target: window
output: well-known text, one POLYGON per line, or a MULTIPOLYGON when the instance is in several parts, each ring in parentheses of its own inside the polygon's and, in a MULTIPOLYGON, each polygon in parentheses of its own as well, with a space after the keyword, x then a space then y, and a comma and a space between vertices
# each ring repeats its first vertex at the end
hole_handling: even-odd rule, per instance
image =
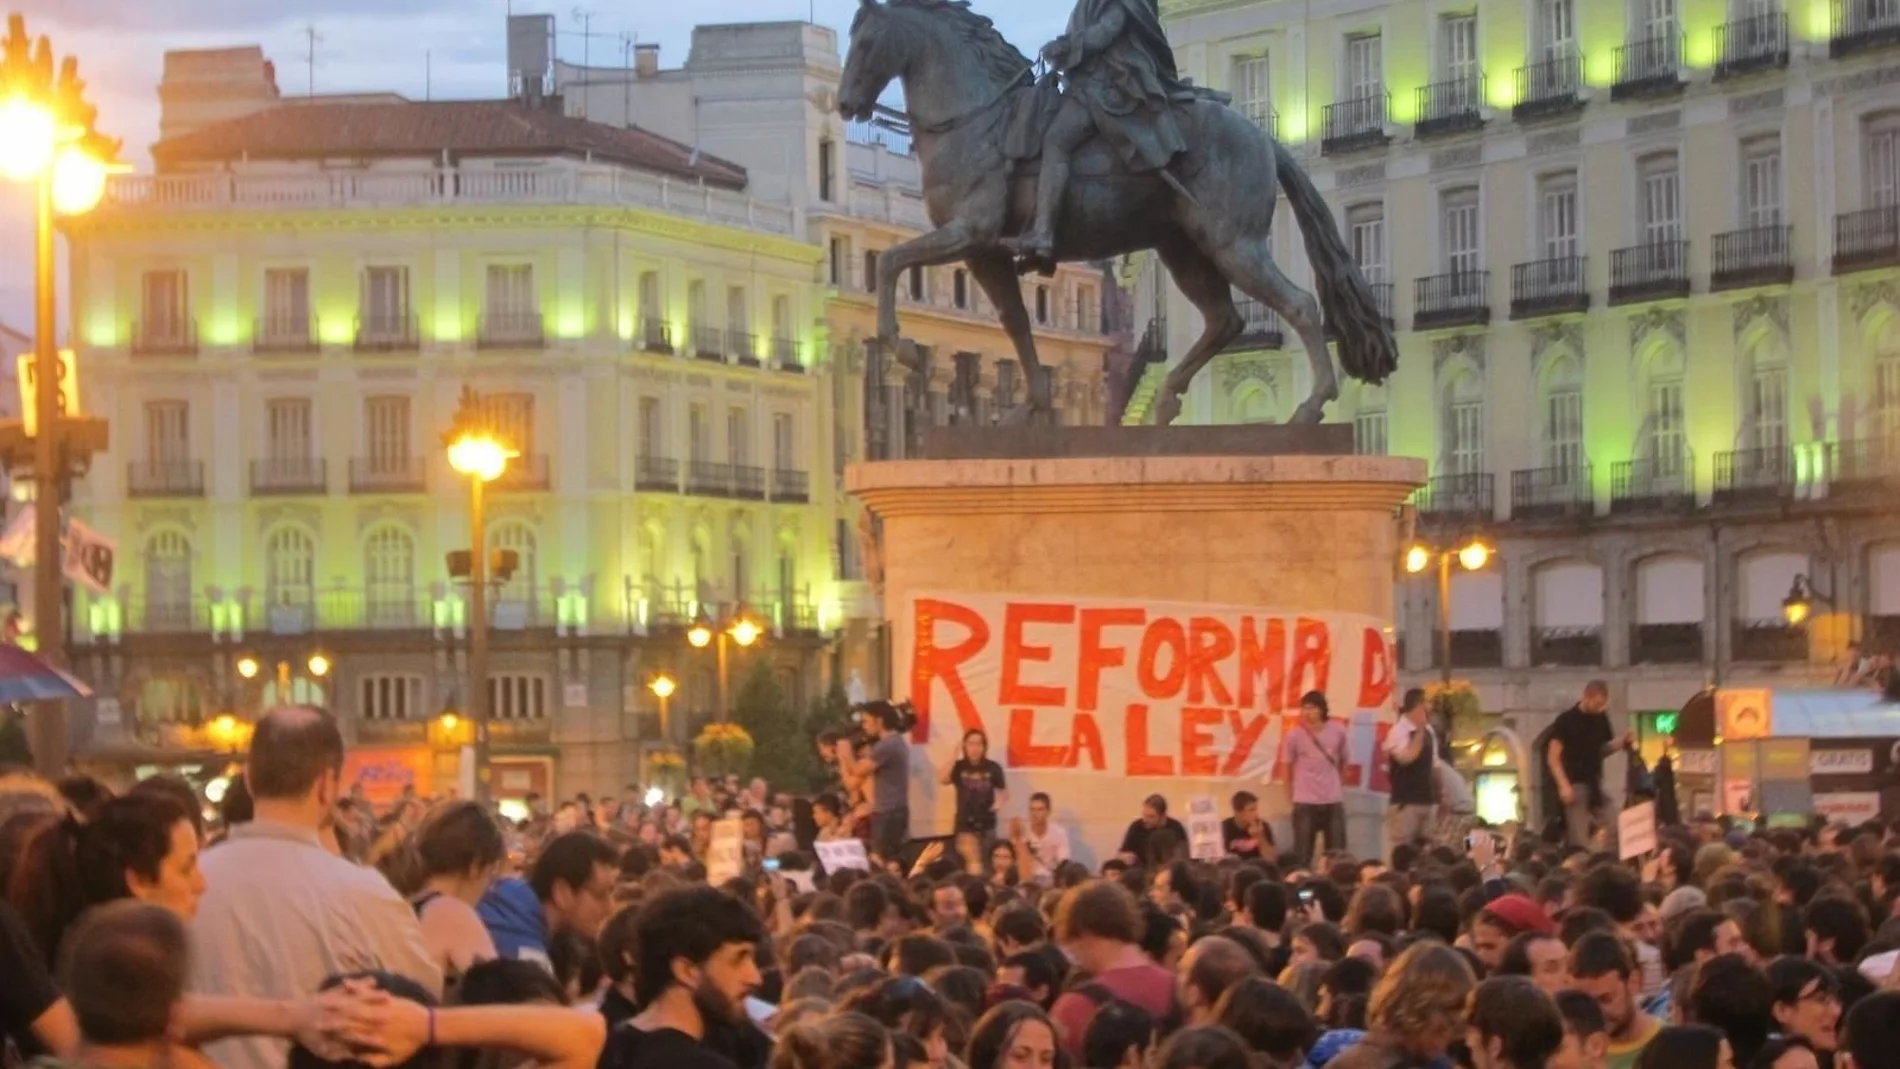
POLYGON ((960 268, 953 271, 953 305, 958 309, 969 309, 969 283, 968 274, 966 270, 960 268))
POLYGON ((412 454, 410 438, 410 399, 405 396, 378 396, 364 399, 364 421, 367 467, 372 475, 394 475, 408 472, 412 454))
POLYGON ((1683 380, 1679 375, 1671 374, 1653 378, 1649 388, 1647 427, 1647 452, 1653 464, 1653 474, 1660 476, 1678 475, 1683 471, 1686 444, 1683 411, 1683 380))
POLYGON ((175 400, 149 401, 146 406, 147 458, 155 470, 162 470, 168 467, 187 463, 190 456, 188 402, 175 400))
POLYGON ((664 311, 661 290, 661 277, 658 271, 648 270, 640 272, 638 284, 639 315, 649 321, 664 320, 664 311))
POLYGON ((1882 208, 1900 205, 1900 113, 1890 113, 1868 122, 1863 135, 1863 155, 1866 174, 1866 208, 1882 208))
POLYGON ((794 333, 792 303, 790 296, 780 295, 773 297, 771 303, 771 317, 773 337, 776 341, 788 342, 793 339, 794 333))
POLYGON ((1546 62, 1571 58, 1577 54, 1574 0, 1536 0, 1537 5, 1535 31, 1539 59, 1546 62))
POLYGON ((504 720, 526 720, 546 718, 547 687, 546 680, 540 676, 521 674, 492 674, 488 681, 490 709, 494 718, 504 720))
POLYGON ((1872 405, 1876 433, 1883 439, 1888 449, 1900 446, 1900 352, 1890 352, 1879 355, 1875 360, 1872 405))
POLYGON ((1021 382, 1020 367, 1017 361, 1009 359, 999 359, 996 368, 996 404, 999 409, 1007 409, 1017 404, 1017 392, 1021 382))
POLYGON ((1076 318, 1075 329, 1084 332, 1101 332, 1101 309, 1096 289, 1090 286, 1078 286, 1076 292, 1076 318))
POLYGON ((141 329, 144 338, 155 341, 180 341, 189 338, 189 325, 187 276, 183 270, 169 269, 146 271, 142 278, 141 329))
MULTIPOLYGON (((728 288, 727 298, 726 323, 728 332, 736 337, 750 335, 750 312, 747 292, 744 287, 734 286, 728 288)), ((750 356, 749 351, 738 355, 750 356)))
POLYGON ((517 556, 517 569, 508 582, 500 586, 496 594, 497 604, 506 603, 517 606, 533 604, 537 587, 537 553, 538 541, 532 528, 523 522, 504 522, 490 528, 486 541, 491 552, 501 550, 513 551, 517 556))
POLYGON ((1383 96, 1382 57, 1382 38, 1377 32, 1349 35, 1345 42, 1345 63, 1346 83, 1342 97, 1345 101, 1364 101, 1383 96))
POLYGON ((415 614, 415 550, 413 538, 401 528, 385 524, 373 530, 364 543, 365 609, 366 621, 372 626, 405 626, 413 622, 415 614))
POLYGON ((1542 258, 1549 260, 1567 260, 1578 256, 1578 194, 1577 175, 1573 170, 1542 177, 1538 183, 1537 225, 1542 258))
POLYGON ((1040 325, 1048 325, 1050 321, 1050 308, 1049 291, 1047 286, 1038 285, 1035 290, 1035 298, 1034 302, 1036 322, 1040 325))
POLYGON ((875 250, 867 250, 863 255, 863 266, 864 270, 863 287, 866 292, 876 292, 879 253, 875 250))
POLYGON ((372 266, 364 270, 361 300, 362 331, 372 338, 402 338, 407 337, 410 311, 409 273, 405 266, 372 266))
POLYGON ((1449 98, 1441 102, 1455 110, 1474 108, 1480 104, 1477 17, 1474 12, 1441 16, 1439 23, 1439 32, 1441 80, 1450 84, 1449 98))
POLYGON ((821 138, 818 143, 817 163, 818 167, 818 196, 821 201, 829 202, 835 200, 835 143, 829 138, 821 138))
POLYGON ((306 462, 313 456, 311 402, 308 398, 279 398, 268 400, 266 408, 266 449, 269 460, 276 465, 293 465, 306 462))
POLYGON ((269 608, 306 608, 312 604, 315 584, 315 541, 303 527, 281 526, 270 532, 265 545, 266 595, 269 608))
POLYGON ((498 437, 515 448, 523 458, 534 455, 534 419, 535 397, 527 393, 501 393, 488 395, 484 399, 490 424, 498 437))
POLYGON ((539 305, 535 291, 533 266, 529 264, 489 264, 486 273, 486 297, 485 310, 491 324, 505 329, 518 327, 534 316, 539 305))
POLYGON ((1443 475, 1474 475, 1483 472, 1484 450, 1484 406, 1481 382, 1475 371, 1464 369, 1454 378, 1446 392, 1444 414, 1443 475))
POLYGON ((926 299, 927 288, 924 270, 921 266, 912 266, 908 272, 908 292, 911 300, 921 302, 926 299))
POLYGON ((638 402, 638 428, 640 457, 660 457, 665 455, 663 434, 661 398, 653 396, 641 396, 638 402))
POLYGON ((1644 158, 1640 165, 1641 217, 1644 244, 1659 245, 1678 241, 1681 237, 1682 225, 1680 179, 1677 158, 1674 153, 1661 153, 1644 158))
POLYGON ((1386 256, 1382 202, 1372 202, 1354 206, 1347 211, 1347 222, 1351 252, 1355 263, 1369 282, 1378 283, 1384 281, 1386 256))
POLYGON ((1542 418, 1542 465, 1558 474, 1566 484, 1580 474, 1584 456, 1582 440, 1583 426, 1583 398, 1581 380, 1576 363, 1568 358, 1561 358, 1549 373, 1544 399, 1542 418))
POLYGON ((361 678, 359 715, 362 719, 376 721, 399 720, 428 716, 422 700, 422 678, 411 675, 372 675, 361 678))
POLYGON ((727 423, 728 458, 732 465, 748 465, 750 461, 750 414, 743 408, 734 407, 729 409, 727 423))
POLYGON ((1742 203, 1741 207, 1742 225, 1746 228, 1778 227, 1781 222, 1781 158, 1779 137, 1771 135, 1749 140, 1742 145, 1742 203))
POLYGON ((1355 413, 1353 424, 1355 452, 1362 455, 1383 455, 1388 451, 1387 428, 1387 412, 1382 408, 1363 410, 1355 413))
POLYGON ((308 270, 303 267, 265 270, 265 310, 262 334, 264 340, 307 341, 311 331, 308 270))
POLYGON ((706 315, 706 286, 704 281, 696 279, 688 283, 687 300, 687 316, 689 332, 695 333, 707 326, 706 315))
POLYGON ((1269 136, 1274 133, 1268 56, 1264 55, 1236 56, 1232 59, 1230 87, 1234 107, 1269 136))
POLYGON ((193 547, 185 533, 172 529, 162 529, 150 535, 145 544, 144 561, 146 585, 146 625, 154 629, 176 629, 188 626, 191 620, 193 547))
POLYGON ((835 287, 841 287, 845 285, 849 259, 849 249, 845 238, 833 237, 828 241, 828 284, 835 287))
POLYGON ((1788 444, 1786 367, 1779 364, 1765 364, 1752 368, 1748 388, 1748 424, 1745 430, 1754 448, 1778 455, 1786 450, 1788 444))
POLYGON ((694 402, 688 408, 688 433, 689 459, 694 465, 707 461, 711 454, 710 430, 706 408, 704 402, 694 402))
POLYGON ((1644 39, 1657 42, 1667 41, 1672 49, 1677 36, 1676 0, 1635 0, 1640 6, 1641 20, 1638 29, 1644 39))
POLYGON ((1458 276, 1474 275, 1481 268, 1481 250, 1479 228, 1479 196, 1475 187, 1445 191, 1441 200, 1441 238, 1446 273, 1458 276))
POLYGON ((775 469, 781 471, 793 471, 802 469, 796 450, 796 427, 793 414, 788 412, 776 412, 772 417, 773 461, 775 469))

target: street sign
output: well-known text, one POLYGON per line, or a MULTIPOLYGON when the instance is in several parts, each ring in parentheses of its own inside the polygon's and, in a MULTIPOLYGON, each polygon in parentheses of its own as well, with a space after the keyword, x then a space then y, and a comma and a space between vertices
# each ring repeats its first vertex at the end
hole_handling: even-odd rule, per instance
MULTIPOLYGON (((36 371, 34 353, 22 353, 17 356, 16 372, 21 398, 21 413, 26 435, 31 438, 37 434, 36 371)), ((63 416, 75 416, 81 411, 75 352, 69 348, 58 351, 59 413, 63 416)))

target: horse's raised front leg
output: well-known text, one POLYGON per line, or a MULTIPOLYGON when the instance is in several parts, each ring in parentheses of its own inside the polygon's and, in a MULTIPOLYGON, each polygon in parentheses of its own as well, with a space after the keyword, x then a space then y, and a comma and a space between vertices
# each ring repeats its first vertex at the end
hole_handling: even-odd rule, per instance
POLYGON ((960 220, 892 247, 878 256, 877 292, 878 296, 878 339, 887 349, 895 347, 899 341, 900 327, 896 307, 898 281, 905 272, 915 267, 933 266, 965 259, 976 246, 970 228, 960 220))
POLYGON ((1024 423, 1031 413, 1053 411, 1050 384, 1042 373, 1029 314, 1024 302, 1021 285, 1010 253, 999 246, 968 257, 967 264, 972 274, 998 313, 999 320, 1015 349, 1027 380, 1027 402, 1005 414, 1002 423, 1024 423))

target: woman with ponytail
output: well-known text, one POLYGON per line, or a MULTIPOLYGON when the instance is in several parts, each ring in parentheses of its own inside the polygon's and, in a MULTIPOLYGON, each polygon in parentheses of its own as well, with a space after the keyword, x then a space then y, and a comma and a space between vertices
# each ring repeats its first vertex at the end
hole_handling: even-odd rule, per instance
POLYGON ((892 1037, 885 1027, 864 1014, 845 1012, 820 1019, 797 1024, 780 1034, 769 1064, 770 1069, 892 1069, 894 1061, 892 1037))
POLYGON ((113 799, 99 806, 87 824, 70 817, 41 825, 25 843, 6 893, 50 967, 57 962, 64 937, 84 910, 114 900, 132 898, 166 908, 186 922, 194 916, 206 883, 198 865, 199 839, 190 814, 172 799, 144 792, 113 799))

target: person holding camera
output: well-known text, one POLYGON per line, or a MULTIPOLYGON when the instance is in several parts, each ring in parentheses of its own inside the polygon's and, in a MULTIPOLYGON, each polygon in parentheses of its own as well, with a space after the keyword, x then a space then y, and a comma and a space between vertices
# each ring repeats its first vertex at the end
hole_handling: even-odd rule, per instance
POLYGON ((888 701, 875 701, 861 707, 862 725, 870 742, 858 761, 855 772, 870 784, 872 809, 871 830, 871 851, 886 861, 896 860, 909 836, 908 786, 909 770, 909 747, 902 734, 907 728, 904 712, 888 701))

